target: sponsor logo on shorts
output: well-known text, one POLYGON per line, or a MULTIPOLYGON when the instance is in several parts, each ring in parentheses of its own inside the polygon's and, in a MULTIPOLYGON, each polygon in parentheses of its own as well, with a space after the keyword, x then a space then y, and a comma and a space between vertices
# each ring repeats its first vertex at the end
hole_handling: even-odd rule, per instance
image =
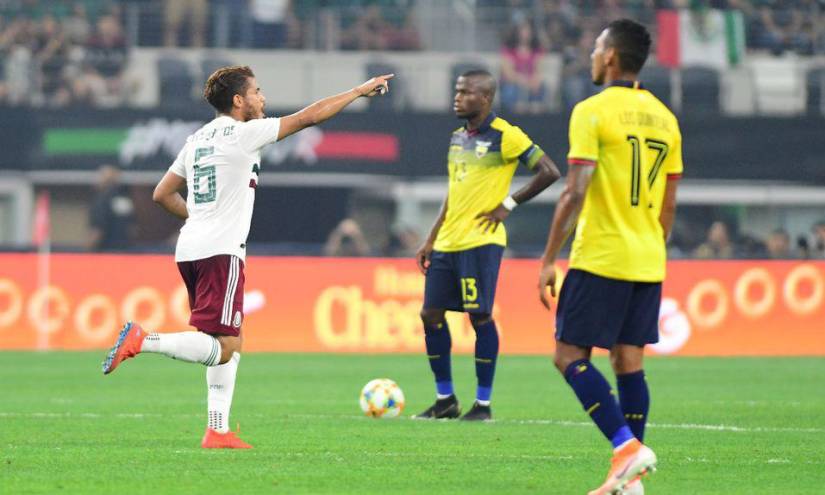
POLYGON ((233 323, 232 323, 235 328, 240 328, 242 320, 242 315, 240 311, 236 311, 236 312, 234 316, 233 323))

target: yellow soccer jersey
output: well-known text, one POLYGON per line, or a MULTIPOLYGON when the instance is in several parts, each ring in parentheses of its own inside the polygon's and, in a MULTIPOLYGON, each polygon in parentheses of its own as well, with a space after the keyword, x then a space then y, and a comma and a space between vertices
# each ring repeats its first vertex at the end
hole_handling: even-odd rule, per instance
POLYGON ((506 231, 502 223, 494 232, 483 233, 476 215, 495 209, 508 195, 511 181, 519 162, 532 169, 544 153, 522 130, 491 113, 476 131, 468 131, 465 126, 453 132, 448 153, 449 182, 447 212, 434 245, 436 251, 452 252, 465 250, 488 244, 506 245, 506 231))
POLYGON ((574 108, 570 121, 568 162, 573 166, 596 166, 577 225, 570 258, 570 267, 587 271, 605 277, 630 281, 659 282, 665 278, 666 251, 662 228, 659 220, 667 180, 680 177, 682 172, 681 136, 676 118, 662 102, 634 82, 618 81, 600 93, 581 102, 574 108))

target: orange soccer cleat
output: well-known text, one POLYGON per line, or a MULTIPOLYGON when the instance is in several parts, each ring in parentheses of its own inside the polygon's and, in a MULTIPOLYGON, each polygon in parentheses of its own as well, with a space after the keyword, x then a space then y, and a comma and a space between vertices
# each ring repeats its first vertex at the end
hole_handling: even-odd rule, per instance
POLYGON ((620 449, 612 458, 611 467, 606 480, 600 487, 592 491, 587 495, 611 495, 623 493, 626 487, 640 476, 655 471, 657 460, 655 453, 636 439, 633 439, 620 449))
POLYGON ((627 484, 622 492, 622 495, 644 495, 644 488, 640 476, 627 483, 627 484))
POLYGON ((104 374, 110 374, 123 361, 133 357, 140 352, 143 341, 147 334, 137 323, 127 322, 121 331, 115 344, 111 349, 103 363, 102 370, 104 374))
POLYGON ((227 431, 229 432, 222 434, 208 427, 207 428, 200 447, 210 449, 220 448, 241 449, 250 449, 254 447, 237 437, 237 432, 227 431))

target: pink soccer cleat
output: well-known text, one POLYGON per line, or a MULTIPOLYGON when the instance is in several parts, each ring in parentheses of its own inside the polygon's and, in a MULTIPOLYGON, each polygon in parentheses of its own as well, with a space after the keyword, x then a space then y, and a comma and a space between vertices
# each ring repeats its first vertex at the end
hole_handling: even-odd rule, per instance
POLYGON ((127 322, 121 331, 115 344, 110 351, 103 363, 102 370, 104 374, 109 374, 124 360, 134 357, 140 352, 143 341, 147 334, 137 323, 127 322))

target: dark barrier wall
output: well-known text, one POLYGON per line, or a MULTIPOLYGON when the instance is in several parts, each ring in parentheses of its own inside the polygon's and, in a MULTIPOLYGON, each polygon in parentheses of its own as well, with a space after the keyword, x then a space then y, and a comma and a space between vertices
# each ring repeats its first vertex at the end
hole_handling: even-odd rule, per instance
MULTIPOLYGON (((5 151, 0 156, 0 167, 14 169, 39 169, 92 168, 104 161, 119 162, 126 170, 164 169, 170 164, 188 134, 212 116, 206 107, 198 105, 191 110, 174 112, 125 110, 105 111, 39 111, 7 109, 0 113, 0 143, 5 151)), ((263 159, 264 169, 270 172, 317 172, 372 173, 412 177, 444 175, 446 150, 450 132, 462 124, 449 114, 423 114, 374 112, 342 115, 318 128, 306 130, 269 149, 263 159)), ((706 179, 754 179, 825 183, 825 120, 817 118, 737 118, 692 116, 681 119, 687 177, 706 179)), ((563 163, 567 148, 567 115, 554 114, 539 116, 502 116, 521 127, 559 163, 563 163)))

